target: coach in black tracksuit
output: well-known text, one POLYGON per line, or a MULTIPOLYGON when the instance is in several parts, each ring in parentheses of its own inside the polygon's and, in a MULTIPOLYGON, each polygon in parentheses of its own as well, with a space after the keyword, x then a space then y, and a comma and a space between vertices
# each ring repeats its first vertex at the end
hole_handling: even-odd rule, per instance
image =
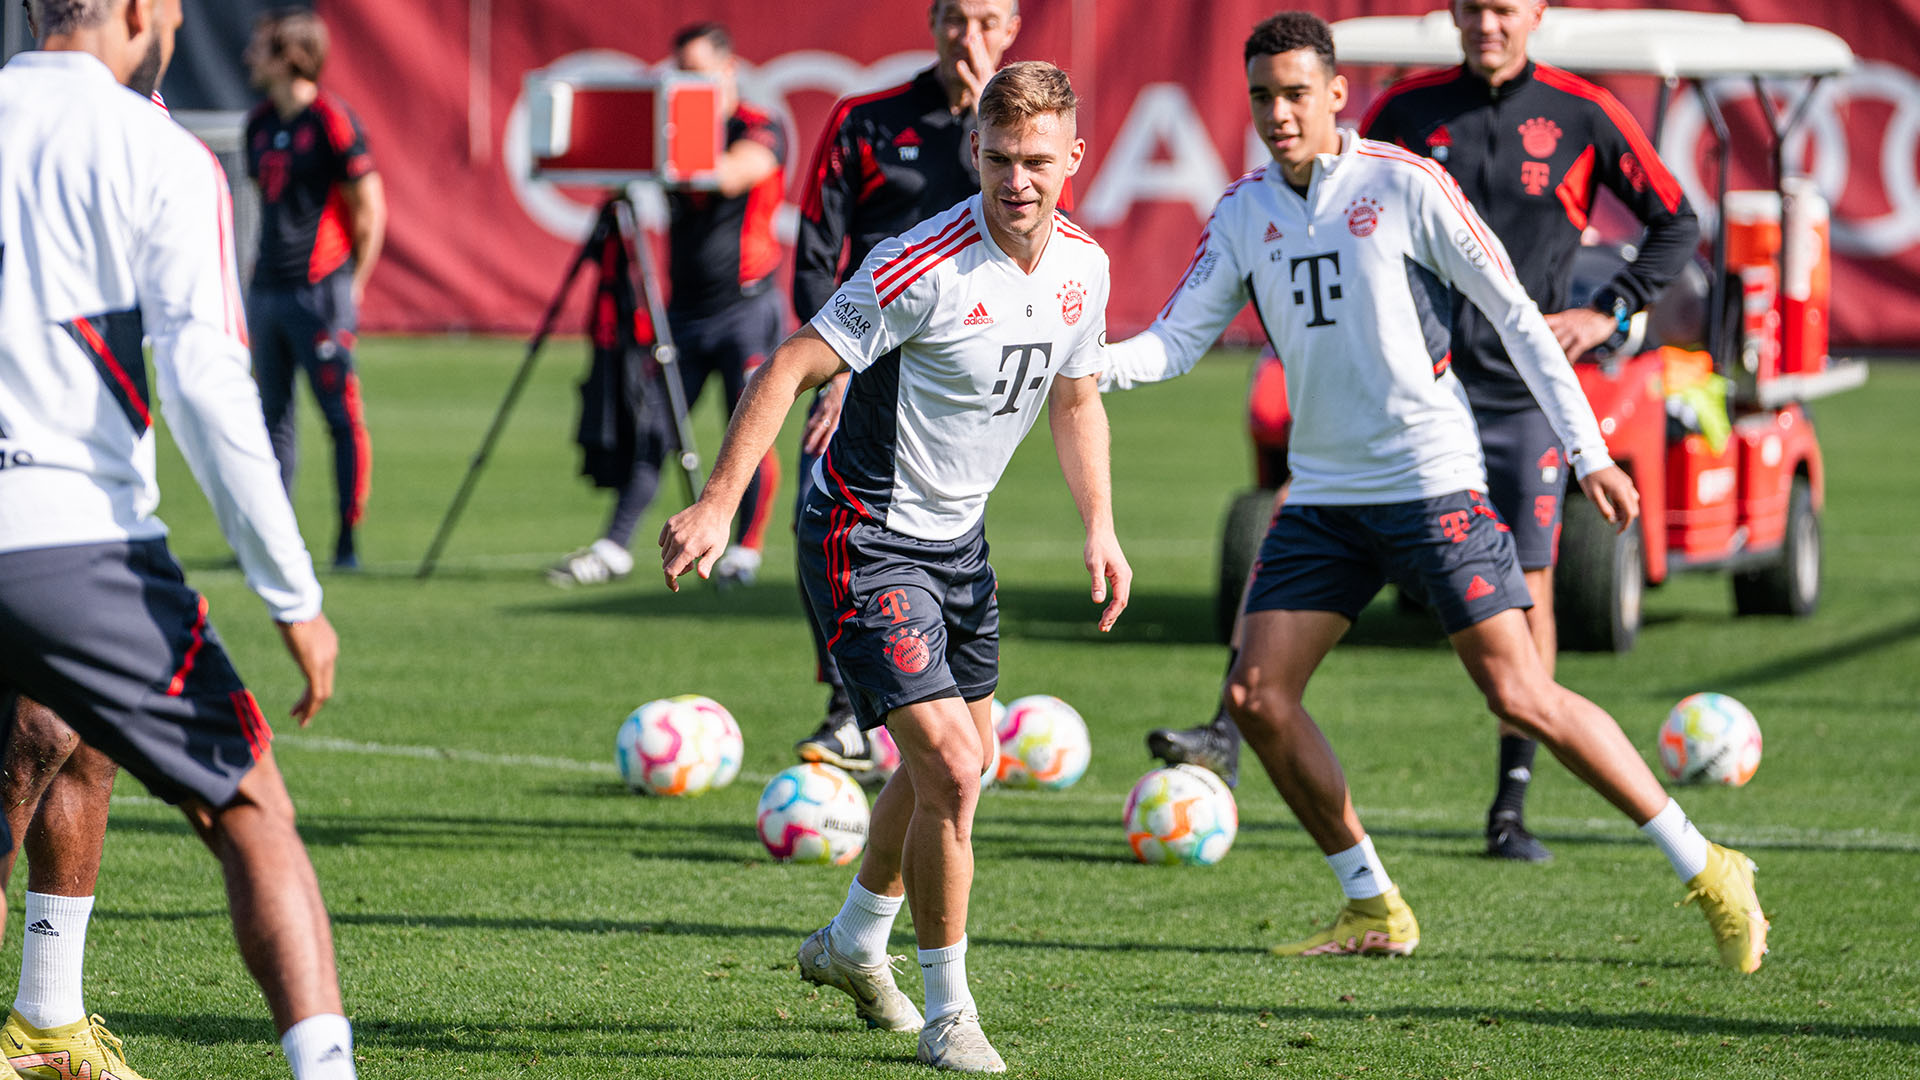
MULTIPOLYGON (((1429 156, 1444 165, 1506 247, 1521 281, 1544 313, 1570 359, 1624 333, 1629 318, 1657 296, 1693 255, 1698 241, 1698 223, 1679 186, 1631 115, 1612 95, 1577 76, 1528 60, 1525 41, 1544 13, 1545 0, 1453 0, 1466 61, 1459 67, 1416 74, 1393 85, 1376 100, 1362 125, 1361 134, 1429 156), (1602 186, 1618 197, 1647 227, 1636 258, 1601 289, 1590 308, 1566 310, 1574 256, 1598 191, 1602 186)), ((1552 581, 1566 480, 1564 453, 1489 323, 1476 307, 1455 301, 1452 338, 1452 367, 1464 384, 1481 434, 1491 501, 1511 528, 1533 601, 1528 621, 1543 660, 1552 672, 1556 653, 1552 581)), ((1488 855, 1543 862, 1549 852, 1525 830, 1521 815, 1536 744, 1502 724, 1499 789, 1488 816, 1488 855)))
MULTIPOLYGON (((833 109, 808 173, 795 245, 794 310, 803 326, 824 306, 847 275, 857 270, 873 247, 980 191, 971 149, 977 97, 1021 26, 1014 0, 996 0, 969 13, 950 0, 934 0, 929 18, 939 60, 905 84, 840 101, 833 109)), ((820 680, 832 688, 827 714, 817 730, 794 747, 803 761, 820 761, 860 771, 871 770, 873 762, 819 628, 811 622, 820 680)), ((810 492, 813 464, 837 424, 848 376, 842 373, 818 392, 802 435, 796 514, 810 492)))

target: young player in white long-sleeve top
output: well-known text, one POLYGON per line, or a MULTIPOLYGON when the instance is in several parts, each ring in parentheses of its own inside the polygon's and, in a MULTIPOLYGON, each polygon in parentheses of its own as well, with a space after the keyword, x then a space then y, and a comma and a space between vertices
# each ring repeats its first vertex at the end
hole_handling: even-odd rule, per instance
POLYGON ((1623 529, 1638 512, 1630 480, 1610 460, 1594 419, 1553 333, 1514 276, 1504 250, 1440 166, 1394 147, 1360 139, 1334 124, 1347 95, 1325 22, 1296 11, 1262 22, 1245 45, 1252 118, 1275 161, 1230 186, 1215 211, 1188 270, 1162 314, 1146 332, 1109 348, 1109 382, 1119 388, 1187 371, 1250 299, 1283 361, 1295 419, 1290 439, 1291 493, 1262 546, 1246 602, 1244 644, 1226 691, 1232 716, 1337 876, 1348 901, 1331 927, 1274 950, 1283 955, 1411 952, 1420 940, 1417 922, 1383 868, 1352 807, 1339 761, 1301 702, 1310 676, 1387 578, 1417 579, 1494 713, 1535 736, 1655 841, 1706 914, 1725 965, 1746 972, 1759 967, 1768 927, 1753 891, 1751 861, 1700 836, 1603 709, 1552 682, 1533 645, 1523 611, 1531 603, 1507 529, 1485 499, 1485 475, 1468 402, 1448 362, 1450 285, 1486 314, 1554 427, 1588 498, 1623 529))
POLYGON ((158 518, 151 407, 157 399, 251 586, 267 607, 308 686, 292 712, 304 725, 331 694, 337 640, 321 609, 321 591, 278 477, 248 366, 245 325, 234 266, 230 197, 212 153, 127 85, 158 82, 181 17, 177 0, 112 0, 101 5, 33 4, 47 52, 18 55, 0 73, 0 522, 0 710, 21 693, 52 708, 82 736, 183 811, 224 866, 241 950, 268 1000, 296 1078, 352 1078, 351 1035, 341 1007, 327 915, 270 748, 272 733, 208 621, 204 599, 185 585, 158 518), (141 335, 152 338, 156 394, 149 392, 141 335))

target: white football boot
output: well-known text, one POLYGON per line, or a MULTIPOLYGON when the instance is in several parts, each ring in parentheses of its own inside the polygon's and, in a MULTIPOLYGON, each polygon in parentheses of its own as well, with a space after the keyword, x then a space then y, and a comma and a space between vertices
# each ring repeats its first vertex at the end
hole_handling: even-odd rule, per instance
POLYGON ((872 1028, 890 1031, 909 1032, 922 1029, 921 1013, 896 986, 890 964, 860 965, 841 955, 832 948, 827 926, 809 935, 798 951, 800 974, 805 981, 843 991, 854 999, 857 1014, 872 1028))

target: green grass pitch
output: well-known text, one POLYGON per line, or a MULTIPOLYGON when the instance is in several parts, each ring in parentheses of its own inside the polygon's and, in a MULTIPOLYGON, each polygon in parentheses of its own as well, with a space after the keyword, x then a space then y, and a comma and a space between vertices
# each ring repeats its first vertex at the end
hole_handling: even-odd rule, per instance
MULTIPOLYGON (((1530 811, 1557 860, 1546 867, 1497 866, 1476 855, 1494 769, 1494 725, 1439 636, 1378 602, 1320 672, 1308 700, 1345 762, 1358 806, 1425 929, 1420 953, 1402 961, 1278 961, 1265 947, 1329 918, 1339 895, 1322 861, 1255 765, 1239 791, 1243 831, 1223 865, 1179 871, 1133 864, 1119 822, 1123 794, 1148 764, 1140 736, 1150 726, 1199 720, 1215 694, 1224 652, 1209 639, 1217 520, 1251 471, 1241 418, 1248 355, 1222 352, 1176 383, 1110 399, 1119 532, 1137 573, 1134 603, 1110 638, 1095 635, 1077 523, 1041 423, 992 501, 989 529, 1005 614, 1002 698, 1047 691, 1073 702, 1090 721, 1096 753, 1086 778, 1064 794, 988 793, 979 807, 970 971, 987 1027, 1017 1077, 1898 1077, 1920 1069, 1920 473, 1911 448, 1920 369, 1885 363, 1866 388, 1816 406, 1830 473, 1825 599, 1813 620, 1734 619, 1725 576, 1684 577, 1648 595, 1646 631, 1631 656, 1563 656, 1561 679, 1610 709, 1649 758, 1664 710, 1689 691, 1734 693, 1761 718, 1767 759, 1748 788, 1679 792, 1702 827, 1756 857, 1775 950, 1759 975, 1742 979, 1715 968, 1706 928, 1651 845, 1543 754, 1530 811)), ((793 949, 838 908, 850 871, 773 864, 750 829, 757 790, 819 716, 786 528, 796 422, 782 436, 787 478, 762 584, 743 593, 665 592, 652 557, 659 510, 641 527, 640 572, 613 587, 561 592, 540 580, 541 566, 597 534, 608 500, 576 478, 570 436, 582 346, 565 340, 549 350, 434 580, 410 576, 521 353, 514 342, 386 339, 366 342, 361 360, 376 461, 362 575, 327 577, 328 608, 343 641, 337 698, 308 732, 280 723, 279 751, 331 909, 363 1077, 918 1077, 913 1038, 858 1029, 846 1000, 802 986, 793 949), (691 801, 647 800, 624 793, 611 762, 615 727, 642 700, 700 692, 727 704, 746 731, 747 770, 732 788, 691 801)), ((177 816, 128 780, 119 789, 90 943, 87 992, 147 1076, 284 1077, 266 1010, 233 950, 216 869, 177 816)), ((170 443, 163 441, 163 485, 177 550, 269 715, 285 718, 297 681, 170 443)), ((330 551, 331 485, 321 424, 308 407, 299 508, 313 551, 330 551)), ((710 396, 697 415, 702 450, 717 448, 720 414, 710 396)), ((912 950, 905 917, 893 945, 912 950)))

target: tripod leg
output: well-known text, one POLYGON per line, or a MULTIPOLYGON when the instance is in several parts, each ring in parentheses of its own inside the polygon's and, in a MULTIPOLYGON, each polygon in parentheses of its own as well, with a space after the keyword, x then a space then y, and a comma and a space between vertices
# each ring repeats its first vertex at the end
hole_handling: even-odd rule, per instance
POLYGON ((689 506, 696 500, 701 487, 699 458, 693 439, 686 398, 677 367, 677 354, 660 300, 660 295, 650 249, 641 236, 630 204, 622 202, 616 209, 622 237, 627 244, 635 278, 636 292, 647 306, 654 329, 655 343, 651 354, 662 369, 662 379, 668 394, 677 445, 677 456, 689 506))
POLYGON ((530 340, 521 363, 477 451, 471 460, 465 475, 416 573, 416 580, 424 580, 431 576, 447 542, 510 415, 531 374, 540 349, 551 332, 580 271, 591 258, 601 229, 597 225, 574 259, 530 340))

